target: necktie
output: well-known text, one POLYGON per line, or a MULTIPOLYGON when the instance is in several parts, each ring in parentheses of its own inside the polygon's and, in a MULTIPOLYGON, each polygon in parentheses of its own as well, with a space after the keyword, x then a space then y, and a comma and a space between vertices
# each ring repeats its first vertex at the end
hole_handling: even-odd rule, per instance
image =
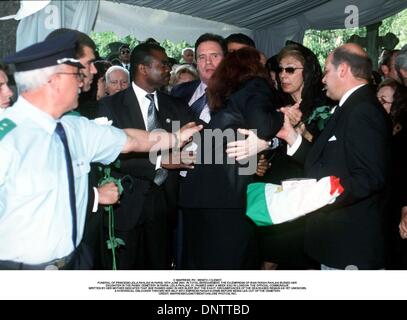
POLYGON ((203 109, 207 103, 207 98, 206 91, 204 94, 191 105, 191 109, 197 118, 199 118, 201 113, 203 109))
MULTIPOLYGON (((146 98, 150 100, 150 104, 148 108, 147 123, 147 130, 150 131, 160 128, 160 125, 158 119, 157 110, 155 104, 154 98, 154 94, 148 94, 147 93, 146 98)), ((168 173, 166 169, 162 168, 158 168, 155 175, 154 179, 154 183, 159 186, 164 183, 168 175, 168 173)))
POLYGON ((64 149, 68 179, 69 191, 69 198, 71 210, 72 220, 72 239, 74 247, 76 249, 77 229, 77 220, 76 203, 75 194, 74 179, 72 163, 71 155, 70 154, 66 135, 65 131, 61 123, 58 121, 55 131, 60 138, 63 145, 64 149))

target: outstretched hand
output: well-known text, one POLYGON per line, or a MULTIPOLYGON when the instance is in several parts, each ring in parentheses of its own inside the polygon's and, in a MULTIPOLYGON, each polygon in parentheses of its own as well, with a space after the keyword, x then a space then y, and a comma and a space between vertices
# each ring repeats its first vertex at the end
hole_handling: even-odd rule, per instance
POLYGON ((296 141, 298 134, 292 125, 290 121, 289 117, 285 112, 284 114, 284 122, 283 126, 280 130, 275 136, 279 138, 286 141, 290 146, 296 141))
POLYGON ((179 130, 175 133, 176 136, 179 141, 179 145, 175 145, 175 148, 184 146, 185 144, 191 140, 193 135, 201 130, 202 130, 203 126, 202 125, 198 125, 194 122, 190 122, 185 125, 179 130))
POLYGON ((260 152, 268 148, 268 142, 259 138, 258 138, 256 134, 251 130, 243 129, 238 129, 238 132, 243 135, 248 137, 244 140, 239 140, 227 143, 227 147, 226 152, 229 158, 236 158, 237 161, 243 160, 255 155, 260 152))

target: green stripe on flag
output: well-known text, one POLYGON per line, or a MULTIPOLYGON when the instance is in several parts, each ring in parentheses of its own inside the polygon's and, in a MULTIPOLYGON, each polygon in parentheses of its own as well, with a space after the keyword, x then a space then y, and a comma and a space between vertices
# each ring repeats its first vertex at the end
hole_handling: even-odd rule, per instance
POLYGON ((257 226, 268 226, 273 224, 268 211, 266 198, 265 195, 265 189, 266 183, 253 183, 248 185, 247 190, 247 205, 246 214, 250 219, 254 221, 257 226))

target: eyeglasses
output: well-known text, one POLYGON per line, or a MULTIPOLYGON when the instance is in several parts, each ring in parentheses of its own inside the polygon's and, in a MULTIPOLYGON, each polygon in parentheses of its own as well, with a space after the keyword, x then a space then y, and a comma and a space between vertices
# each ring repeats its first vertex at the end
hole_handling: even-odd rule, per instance
POLYGON ((86 76, 86 75, 83 74, 79 72, 74 73, 64 72, 60 72, 56 74, 69 75, 75 75, 77 78, 78 79, 81 81, 83 81, 86 76))
POLYGON ((121 54, 129 54, 130 52, 130 50, 121 50, 121 54))
POLYGON ((293 74, 298 69, 305 69, 302 67, 289 67, 283 68, 285 67, 279 67, 278 69, 278 73, 282 73, 284 71, 288 74, 293 74))

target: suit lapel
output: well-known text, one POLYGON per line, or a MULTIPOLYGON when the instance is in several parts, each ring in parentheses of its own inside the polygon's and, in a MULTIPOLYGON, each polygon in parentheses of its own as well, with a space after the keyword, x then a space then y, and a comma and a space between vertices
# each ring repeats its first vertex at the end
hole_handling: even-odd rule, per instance
POLYGON ((124 99, 123 104, 124 102, 124 111, 123 116, 128 118, 124 121, 131 125, 131 127, 146 130, 146 129, 142 114, 141 109, 136 96, 132 87, 130 86, 125 92, 124 99))
POLYGON ((315 142, 313 147, 311 149, 308 156, 307 163, 311 166, 317 161, 320 155, 328 141, 331 137, 333 132, 346 104, 346 102, 342 107, 337 106, 334 113, 329 120, 326 126, 318 138, 315 142))
POLYGON ((174 116, 171 112, 171 102, 166 95, 161 93, 162 92, 157 91, 157 97, 159 108, 158 116, 161 127, 167 131, 171 131, 172 130, 171 126, 174 116))
POLYGON ((322 132, 318 138, 315 142, 308 155, 307 161, 307 165, 312 166, 318 159, 325 146, 328 142, 328 140, 332 137, 332 133, 336 126, 341 116, 348 109, 352 107, 358 100, 363 99, 364 96, 370 96, 366 94, 370 89, 367 84, 352 93, 346 100, 344 104, 340 107, 338 106, 331 118, 322 132))

